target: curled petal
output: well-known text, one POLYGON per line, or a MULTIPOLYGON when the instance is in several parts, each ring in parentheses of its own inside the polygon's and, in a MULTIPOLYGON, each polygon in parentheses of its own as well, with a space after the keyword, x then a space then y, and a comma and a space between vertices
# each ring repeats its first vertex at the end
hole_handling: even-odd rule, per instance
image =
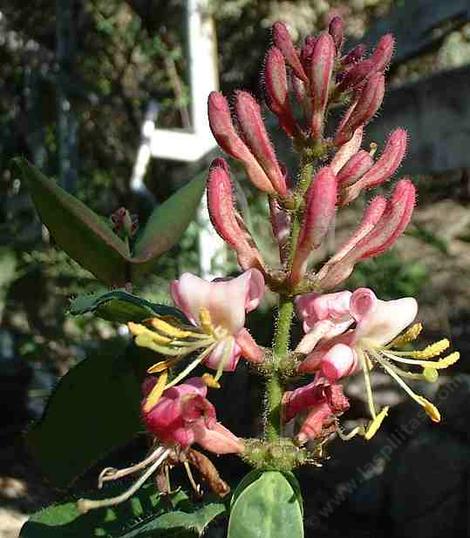
POLYGON ((357 326, 355 330, 354 339, 357 341, 362 338, 368 339, 380 345, 385 344, 391 341, 407 327, 412 323, 416 316, 418 307, 416 300, 410 297, 387 301, 378 300, 372 290, 366 288, 362 288, 355 291, 351 298, 351 311, 357 322, 357 326))
POLYGON ((235 97, 235 108, 237 117, 246 143, 257 160, 265 172, 275 190, 279 195, 284 196, 287 194, 287 188, 284 176, 278 162, 272 145, 269 139, 261 114, 260 106, 256 101, 248 92, 238 91, 235 97))
POLYGON ((246 328, 242 328, 236 336, 236 343, 240 350, 241 355, 247 360, 252 363, 258 364, 264 361, 264 352, 258 345, 250 334, 246 328))
POLYGON ((220 423, 216 422, 211 428, 204 427, 199 425, 195 428, 194 437, 194 441, 198 443, 203 448, 215 454, 228 454, 232 453, 237 454, 244 452, 244 445, 243 441, 231 432, 220 423))
POLYGON ((246 228, 242 219, 236 209, 233 196, 233 186, 228 171, 228 166, 223 159, 216 159, 211 166, 207 183, 207 194, 209 215, 212 223, 218 234, 236 251, 238 260, 241 267, 245 270, 255 267, 255 268, 263 269, 263 262, 260 254, 250 234, 246 228))
POLYGON ((231 117, 229 106, 224 96, 217 92, 213 92, 209 95, 208 108, 209 124, 214 137, 221 148, 229 155, 243 163, 247 174, 253 184, 262 191, 271 194, 275 192, 273 185, 255 158, 246 145, 236 133, 231 117))
POLYGON ((292 391, 285 391, 282 402, 283 410, 282 416, 284 422, 288 422, 299 413, 320 403, 324 400, 324 388, 323 384, 319 384, 317 380, 298 388, 292 391))
POLYGON ((209 282, 189 273, 184 273, 179 280, 173 281, 171 285, 171 294, 176 305, 181 309, 193 324, 198 325, 201 308, 208 309, 213 324, 226 329, 229 333, 233 335, 243 328, 245 320, 245 311, 249 312, 257 307, 264 293, 264 279, 262 273, 256 269, 250 269, 238 277, 230 280, 209 282))
POLYGON ((308 78, 303 68, 298 54, 295 48, 287 28, 283 22, 277 22, 273 25, 272 34, 274 43, 278 49, 280 49, 287 63, 292 69, 297 77, 304 82, 308 82, 308 78))
POLYGON ((220 368, 224 371, 231 372, 235 371, 237 365, 241 355, 241 350, 233 338, 230 337, 220 341, 209 355, 203 362, 208 367, 217 370, 220 368))
POLYGON ((351 347, 344 344, 336 344, 328 350, 321 360, 321 372, 329 381, 334 382, 356 371, 358 363, 357 353, 351 347))

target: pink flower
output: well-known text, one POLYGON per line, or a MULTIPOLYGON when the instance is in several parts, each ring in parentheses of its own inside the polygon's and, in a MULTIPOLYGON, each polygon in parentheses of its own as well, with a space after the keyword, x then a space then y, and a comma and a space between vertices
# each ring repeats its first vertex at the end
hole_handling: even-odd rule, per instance
POLYGON ((184 383, 165 390, 156 404, 149 410, 145 409, 146 398, 155 384, 155 379, 147 379, 144 384, 143 419, 148 429, 165 445, 177 445, 184 449, 195 443, 216 454, 239 453, 243 451, 243 442, 217 421, 214 406, 206 399, 207 387, 200 378, 191 378, 184 383))
POLYGON ((177 280, 171 283, 171 292, 174 302, 184 313, 192 324, 200 328, 211 337, 211 349, 204 360, 205 364, 212 368, 233 371, 242 355, 248 360, 255 362, 261 362, 264 358, 262 352, 244 327, 245 321, 245 314, 257 308, 264 294, 264 277, 258 269, 251 269, 236 278, 209 282, 189 273, 185 273, 177 280))

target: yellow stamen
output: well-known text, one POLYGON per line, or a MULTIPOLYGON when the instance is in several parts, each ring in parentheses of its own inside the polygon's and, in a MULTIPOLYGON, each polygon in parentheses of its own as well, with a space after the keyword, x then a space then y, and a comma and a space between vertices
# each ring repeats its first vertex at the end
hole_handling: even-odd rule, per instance
POLYGON ((417 396, 418 400, 417 400, 424 409, 426 413, 431 419, 432 421, 437 423, 441 421, 441 416, 439 411, 436 406, 435 406, 430 402, 422 396, 417 396))
POLYGON ((433 383, 437 381, 439 375, 437 370, 434 368, 425 367, 423 371, 423 375, 426 381, 433 383))
POLYGON ((206 334, 210 335, 214 335, 214 328, 209 310, 205 307, 201 307, 199 311, 199 316, 201 327, 206 334))
POLYGON ((148 412, 157 404, 163 393, 165 389, 168 378, 168 372, 164 371, 156 383, 147 397, 143 408, 144 412, 148 412))
POLYGON ((137 337, 142 336, 146 337, 152 341, 157 344, 166 344, 171 342, 171 338, 169 338, 153 331, 152 331, 143 325, 134 323, 129 321, 128 327, 132 335, 137 337))
POLYGON ((168 369, 172 367, 179 361, 180 357, 174 357, 169 359, 160 361, 153 365, 147 369, 147 373, 152 374, 154 374, 159 373, 168 369))
POLYGON ((376 433, 380 427, 383 421, 388 414, 389 406, 386 406, 381 410, 370 424, 364 434, 364 438, 369 441, 376 433))
POLYGON ((208 373, 206 373, 202 375, 202 380, 205 385, 210 388, 214 388, 216 389, 220 388, 220 384, 218 382, 214 377, 214 376, 208 373))
POLYGON ((423 327, 421 323, 416 323, 410 327, 403 333, 397 337, 390 343, 385 347, 390 348, 399 348, 413 341, 418 337, 421 332, 423 327))
POLYGON ((190 337, 199 337, 200 335, 189 330, 183 329, 175 325, 169 323, 160 318, 151 318, 150 323, 154 328, 168 336, 172 338, 182 338, 182 339, 190 337))
POLYGON ((407 356, 418 359, 424 360, 438 356, 450 346, 450 341, 447 339, 443 339, 441 340, 429 345, 422 350, 411 351, 407 353, 407 356))
POLYGON ((454 352, 449 355, 437 361, 426 361, 424 364, 426 368, 428 367, 436 369, 444 369, 454 364, 459 360, 460 356, 460 352, 454 352))

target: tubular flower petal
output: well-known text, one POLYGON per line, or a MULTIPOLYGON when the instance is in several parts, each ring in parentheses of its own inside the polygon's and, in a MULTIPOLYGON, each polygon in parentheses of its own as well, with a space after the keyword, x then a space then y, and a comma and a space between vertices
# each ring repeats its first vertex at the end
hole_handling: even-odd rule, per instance
POLYGON ((235 96, 235 111, 246 143, 268 177, 275 191, 281 196, 287 195, 287 188, 284 175, 280 167, 275 154, 274 149, 269 139, 261 114, 260 106, 256 101, 249 93, 242 91, 238 91, 235 96))
POLYGON ((270 180, 251 152, 235 131, 228 104, 224 96, 217 92, 213 92, 209 95, 208 104, 208 114, 210 127, 214 137, 221 148, 228 154, 234 158, 242 162, 249 178, 253 185, 262 191, 268 193, 273 194, 275 190, 270 180))
POLYGON ((148 429, 162 444, 172 446, 176 445, 184 449, 196 442, 204 448, 217 454, 238 453, 243 450, 243 442, 217 422, 214 406, 206 399, 207 387, 200 378, 191 378, 181 385, 172 387, 164 391, 158 402, 148 409, 146 393, 151 389, 155 379, 148 379, 144 384, 143 419, 148 429))
POLYGON ((325 32, 320 35, 316 41, 313 49, 310 73, 310 83, 312 98, 312 114, 311 130, 313 138, 318 138, 322 136, 323 132, 324 116, 328 99, 330 87, 330 83, 333 71, 335 55, 336 53, 335 44, 331 35, 325 32))
POLYGON ((309 256, 313 250, 319 247, 328 231, 331 222, 336 212, 337 190, 337 180, 330 167, 323 167, 316 175, 308 191, 305 210, 298 243, 292 266, 290 280, 292 284, 298 283, 304 275, 309 256))
POLYGON ((301 64, 300 59, 292 41, 288 30, 284 23, 280 22, 276 22, 273 26, 272 33, 274 43, 278 49, 280 49, 287 63, 292 69, 297 77, 304 82, 308 82, 308 78, 301 64))
POLYGON ((336 48, 337 54, 340 54, 341 50, 343 46, 344 38, 344 24, 343 20, 340 16, 336 16, 331 19, 329 24, 328 31, 332 37, 336 48))
POLYGON ((239 264, 245 270, 252 268, 257 268, 263 271, 263 262, 260 254, 251 236, 245 226, 242 219, 236 209, 233 196, 233 186, 228 171, 228 167, 223 159, 215 159, 211 166, 207 183, 207 195, 209 216, 214 227, 219 235, 235 250, 239 264))
POLYGON ((281 51, 276 47, 271 47, 266 55, 264 71, 264 83, 268 105, 271 110, 278 118, 280 125, 284 130, 288 136, 292 137, 296 135, 297 131, 297 124, 293 116, 289 101, 287 75, 285 61, 281 51))

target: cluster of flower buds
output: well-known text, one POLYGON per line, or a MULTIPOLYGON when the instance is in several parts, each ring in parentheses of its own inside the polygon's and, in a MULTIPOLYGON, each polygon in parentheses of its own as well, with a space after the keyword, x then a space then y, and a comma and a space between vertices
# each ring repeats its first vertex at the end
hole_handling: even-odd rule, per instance
POLYGON ((121 237, 126 238, 130 238, 134 237, 137 231, 138 227, 138 222, 137 215, 131 215, 127 209, 123 207, 121 207, 114 212, 110 217, 111 224, 114 232, 121 237))

